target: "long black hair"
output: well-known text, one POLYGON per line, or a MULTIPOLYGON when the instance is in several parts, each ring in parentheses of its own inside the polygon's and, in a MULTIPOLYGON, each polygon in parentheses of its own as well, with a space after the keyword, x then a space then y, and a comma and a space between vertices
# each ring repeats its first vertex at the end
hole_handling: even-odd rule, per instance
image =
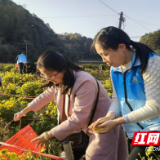
POLYGON ((93 43, 91 47, 92 50, 95 50, 95 44, 99 44, 105 49, 110 49, 117 50, 119 44, 125 44, 127 49, 130 50, 132 50, 131 45, 136 51, 136 55, 135 62, 138 57, 139 57, 141 62, 141 67, 140 65, 141 71, 141 75, 144 72, 147 66, 148 62, 149 53, 153 53, 154 51, 147 46, 141 43, 132 41, 126 33, 122 30, 118 28, 111 26, 104 28, 99 31, 96 35, 94 39, 93 43))
MULTIPOLYGON (((80 71, 84 70, 80 67, 76 65, 67 58, 65 57, 61 54, 56 51, 44 51, 46 52, 42 53, 38 59, 37 63, 37 67, 40 68, 44 68, 51 71, 55 71, 60 72, 64 70, 65 70, 63 79, 63 83, 64 87, 62 93, 65 94, 67 93, 70 88, 72 88, 75 82, 75 78, 73 73, 73 69, 75 71, 80 71)), ((54 86, 54 83, 50 81, 48 82, 42 86, 43 87, 41 88, 49 86, 48 87, 54 86)))

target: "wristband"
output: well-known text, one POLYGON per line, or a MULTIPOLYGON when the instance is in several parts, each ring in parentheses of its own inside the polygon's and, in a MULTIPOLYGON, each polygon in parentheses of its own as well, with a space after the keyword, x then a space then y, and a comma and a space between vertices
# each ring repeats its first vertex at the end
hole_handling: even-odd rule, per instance
POLYGON ((23 110, 19 112, 23 115, 21 116, 26 116, 26 114, 24 114, 23 110))
POLYGON ((51 139, 48 139, 46 134, 48 133, 46 132, 44 132, 44 136, 45 140, 49 141, 51 139))

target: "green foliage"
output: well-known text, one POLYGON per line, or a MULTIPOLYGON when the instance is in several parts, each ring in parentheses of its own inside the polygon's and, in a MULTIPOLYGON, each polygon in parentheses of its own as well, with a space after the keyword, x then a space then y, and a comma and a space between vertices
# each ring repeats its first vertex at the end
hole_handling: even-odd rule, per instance
POLYGON ((158 30, 152 33, 146 34, 145 35, 141 37, 140 42, 146 45, 152 49, 153 50, 155 50, 160 49, 160 30, 158 30))
MULTIPOLYGON (((0 87, 2 93, 11 94, 18 94, 19 97, 14 97, 6 96, 2 94, 0 96, 0 116, 1 122, 4 121, 9 121, 13 119, 15 113, 16 113, 24 109, 31 101, 30 99, 25 99, 22 97, 20 97, 20 95, 27 96, 35 96, 40 94, 44 90, 40 89, 39 89, 42 84, 42 80, 38 77, 34 75, 28 74, 24 74, 22 75, 14 72, 17 70, 11 69, 11 72, 8 71, 3 73, 0 73, 0 75, 2 79, 3 88, 0 87), (23 83, 23 85, 20 84, 23 83)), ((36 133, 39 135, 42 133, 51 129, 57 125, 57 107, 54 101, 43 107, 40 111, 36 112, 29 112, 26 117, 22 117, 22 123, 21 127, 23 128, 24 127, 30 123, 36 133), (40 118, 40 120, 31 122, 27 120, 33 118, 40 118)), ((60 156, 61 150, 61 146, 60 142, 57 141, 59 140, 54 140, 50 142, 49 143, 46 148, 46 152, 52 154, 59 156, 60 156)), ((6 134, 10 134, 4 139, 11 138, 18 130, 18 126, 19 122, 13 122, 11 126, 9 128, 9 132, 6 134)), ((35 158, 35 156, 31 155, 30 154, 29 158, 23 158, 26 159, 31 159, 36 160, 45 159, 49 159, 44 157, 35 158)), ((0 140, 1 142, 3 136, 2 135, 4 128, 5 127, 1 128, 1 135, 0 140)), ((8 158, 10 157, 5 157, 8 158)))
POLYGON ((33 15, 29 13, 26 9, 19 5, 17 5, 13 2, 9 0, 0 0, 0 52, 0 56, 1 62, 16 62, 16 58, 18 54, 19 54, 23 51, 25 51, 26 43, 28 43, 28 60, 33 61, 37 60, 38 55, 44 51, 44 50, 51 49, 61 50, 63 52, 61 48, 63 45, 55 32, 50 28, 48 24, 46 24, 39 18, 34 14, 33 15))
POLYGON ((101 59, 99 55, 95 53, 90 52, 90 47, 93 41, 93 39, 85 37, 86 36, 81 36, 81 35, 77 33, 71 34, 73 33, 66 33, 58 35, 59 37, 62 41, 64 45, 66 51, 65 56, 69 57, 72 61, 77 62, 75 61, 86 59, 101 59))
POLYGON ((12 119, 12 118, 14 114, 15 113, 19 111, 25 107, 28 103, 28 101, 27 101, 22 98, 17 98, 19 99, 15 98, 10 98, 8 99, 0 99, 0 117, 7 119, 12 119))
MULTIPOLYGON (((36 155, 34 155, 32 152, 29 151, 29 152, 26 153, 23 153, 22 155, 19 155, 19 156, 15 152, 10 152, 7 149, 3 149, 0 151, 0 160, 20 160, 20 159, 23 159, 23 160, 51 160, 51 158, 45 157, 40 155, 40 156, 36 156, 36 155)), ((47 146, 47 150, 50 150, 52 145, 50 142, 49 146, 47 146)), ((46 149, 42 149, 41 152, 45 152, 46 151, 46 149), (45 150, 45 151, 42 150, 45 150)), ((57 146, 57 144, 55 144, 57 146)), ((56 143, 56 142, 55 142, 56 143)), ((59 148, 58 148, 59 149, 59 148)), ((55 154, 54 154, 55 155, 55 154)))
MULTIPOLYGON (((154 146, 149 146, 148 149, 145 151, 146 157, 142 157, 141 154, 139 152, 138 155, 140 157, 141 160, 160 160, 160 155, 156 155, 154 151, 154 146), (146 157, 147 157, 147 158, 146 157)), ((157 151, 159 151, 160 147, 157 146, 157 151)))
POLYGON ((34 14, 30 13, 20 5, 16 5, 15 3, 10 0, 0 0, 0 56, 1 62, 12 62, 16 63, 16 58, 21 52, 26 50, 26 43, 27 45, 28 52, 27 54, 28 60, 33 62, 37 60, 38 56, 46 50, 56 50, 63 54, 70 59, 75 62, 79 60, 88 59, 101 59, 98 54, 90 52, 90 47, 93 41, 93 39, 82 36, 77 33, 71 33, 57 34, 50 28, 49 24, 45 24, 39 17, 34 14))
MULTIPOLYGON (((18 74, 17 69, 9 67, 11 65, 5 64, 2 66, 9 69, 5 69, 11 71, 1 72, 0 75, 2 77, 2 81, 3 87, 0 87, 0 89, 2 93, 11 94, 15 94, 19 97, 9 98, 13 95, 6 96, 2 94, 0 96, 0 118, 2 118, 5 120, 9 120, 13 119, 14 114, 20 111, 26 107, 31 101, 30 99, 24 99, 23 97, 30 96, 36 96, 40 94, 44 90, 40 89, 39 89, 42 84, 43 79, 42 78, 35 75, 27 74, 18 74)), ((39 135, 46 131, 50 130, 51 129, 57 125, 57 107, 55 101, 52 101, 47 105, 37 112, 29 112, 26 117, 22 117, 22 128, 26 126, 30 121, 26 120, 28 119, 35 118, 40 118, 40 120, 35 121, 31 121, 31 125, 35 132, 39 135)), ((103 78, 107 79, 109 76, 109 70, 96 70, 96 68, 98 69, 97 65, 89 65, 91 64, 85 66, 90 66, 90 68, 85 68, 86 71, 90 73, 95 77, 98 79, 103 78)), ((59 156, 61 152, 61 145, 59 141, 55 139, 51 141, 48 144, 45 152, 59 156)), ((18 122, 14 122, 10 127, 8 132, 9 136, 5 139, 9 138, 15 134, 18 130, 18 122)), ((109 78, 104 86, 108 92, 110 96, 112 95, 112 91, 111 82, 109 78)), ((5 128, 0 128, 2 130, 0 134, 0 140, 2 140, 2 136, 3 130, 5 128)), ((35 157, 32 156, 33 159, 36 160, 35 157)), ((43 157, 41 157, 41 159, 46 159, 43 157)))
POLYGON ((13 64, 6 64, 8 65, 4 65, 4 71, 9 71, 14 67, 13 64))
POLYGON ((96 70, 100 69, 98 67, 98 65, 94 64, 82 64, 81 67, 82 68, 85 70, 87 68, 95 70, 96 70))
POLYGON ((158 50, 154 50, 154 52, 160 55, 160 49, 156 49, 158 50))
MULTIPOLYGON (((42 84, 42 80, 39 76, 30 74, 23 74, 23 75, 18 73, 18 70, 16 68, 12 68, 10 71, 9 73, 9 71, 5 72, 1 72, 0 75, 0 76, 4 78, 2 78, 3 87, 4 91, 6 89, 6 85, 8 85, 8 83, 13 83, 18 86, 20 86, 27 82, 28 81, 34 81, 36 80, 38 82, 37 80, 39 80, 39 84, 41 82, 42 84)), ((16 91, 16 93, 20 93, 20 91, 16 91)), ((35 84, 37 85, 36 82, 35 84)), ((5 68, 5 65, 4 66, 5 68)))
POLYGON ((21 91, 22 95, 33 96, 35 96, 36 94, 36 96, 43 92, 43 90, 39 88, 42 86, 42 82, 41 81, 29 82, 31 81, 27 82, 21 86, 21 91))
POLYGON ((99 80, 103 80, 109 78, 109 73, 111 73, 107 70, 102 71, 104 70, 94 70, 89 68, 85 68, 85 71, 89 73, 94 77, 99 80))
POLYGON ((98 64, 100 65, 96 64, 82 64, 79 66, 85 70, 86 69, 99 70, 110 70, 110 67, 106 64, 98 64))
POLYGON ((111 78, 109 78, 106 80, 106 84, 104 85, 103 85, 106 90, 111 98, 113 94, 113 91, 111 78))
POLYGON ((14 68, 14 65, 9 63, 7 64, 0 63, 0 71, 4 71, 3 72, 9 71, 14 68))
POLYGON ((98 66, 102 68, 102 70, 110 70, 110 66, 109 66, 106 64, 101 64, 98 66))
MULTIPOLYGON (((52 101, 39 112, 32 116, 34 117, 38 117, 41 119, 38 121, 33 121, 31 124, 31 125, 35 132, 39 135, 46 131, 50 130, 56 126, 57 124, 57 107, 54 101, 52 101)), ((49 144, 47 145, 46 150, 47 153, 55 155, 60 156, 61 150, 61 145, 59 141, 54 138, 55 139, 51 140, 49 144)))
POLYGON ((39 112, 34 115, 35 118, 38 117, 40 118, 40 121, 33 121, 31 124, 34 129, 38 135, 42 134, 45 131, 47 131, 51 129, 57 125, 57 107, 54 101, 52 101, 39 112))
POLYGON ((16 94, 17 86, 15 84, 11 83, 10 82, 7 86, 3 85, 3 87, 4 93, 9 94, 16 94))

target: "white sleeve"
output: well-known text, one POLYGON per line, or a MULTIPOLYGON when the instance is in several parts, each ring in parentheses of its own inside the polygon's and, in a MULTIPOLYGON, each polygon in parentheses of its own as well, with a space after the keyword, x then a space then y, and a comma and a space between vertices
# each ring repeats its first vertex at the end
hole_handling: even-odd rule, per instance
POLYGON ((141 108, 134 111, 133 111, 123 117, 128 118, 130 123, 134 123, 150 119, 156 117, 160 115, 160 78, 160 57, 154 55, 149 59, 147 68, 146 69, 145 73, 143 73, 144 84, 146 99, 145 106, 141 107, 141 108))
MULTIPOLYGON (((112 112, 116 115, 116 118, 120 117, 121 115, 120 107, 118 99, 114 86, 113 81, 112 82, 113 93, 112 98, 112 102, 108 111, 109 112, 107 113, 112 112)), ((111 76, 111 81, 112 79, 112 74, 111 76)))

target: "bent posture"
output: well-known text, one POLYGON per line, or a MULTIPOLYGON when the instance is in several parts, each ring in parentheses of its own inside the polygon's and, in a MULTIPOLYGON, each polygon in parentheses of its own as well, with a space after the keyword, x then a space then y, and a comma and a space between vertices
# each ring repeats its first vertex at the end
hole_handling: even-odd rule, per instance
MULTIPOLYGON (((49 86, 46 90, 36 98, 21 112, 15 114, 14 119, 15 121, 20 119, 24 115, 30 111, 35 111, 35 112, 39 110, 51 101, 55 100, 58 110, 58 117, 60 124, 53 128, 49 131, 40 135, 40 136, 34 140, 38 140, 38 145, 43 145, 47 143, 49 139, 55 137, 59 140, 63 140, 63 139, 71 134, 75 131, 82 130, 88 134, 90 138, 88 147, 85 153, 78 152, 74 152, 75 160, 77 160, 82 156, 80 155, 86 154, 86 160, 125 160, 127 156, 127 148, 126 144, 124 131, 122 126, 118 126, 113 129, 110 133, 100 134, 94 132, 86 131, 88 130, 87 126, 89 122, 97 96, 98 89, 96 81, 94 77, 84 71, 78 66, 74 64, 58 52, 52 51, 46 51, 38 58, 37 66, 42 75, 46 78, 47 82, 45 86, 49 86)), ((102 85, 99 82, 99 97, 97 107, 93 121, 95 121, 99 118, 105 116, 108 111, 111 102, 110 98, 102 85)))

